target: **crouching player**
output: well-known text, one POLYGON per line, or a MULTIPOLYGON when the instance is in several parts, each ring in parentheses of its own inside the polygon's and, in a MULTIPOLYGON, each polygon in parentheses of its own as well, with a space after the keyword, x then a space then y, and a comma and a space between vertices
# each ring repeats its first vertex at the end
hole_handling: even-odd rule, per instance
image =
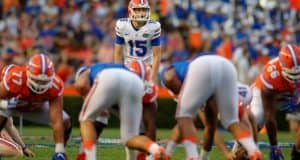
MULTIPOLYGON (((95 128, 93 123, 102 111, 105 111, 115 104, 119 105, 121 128, 121 138, 123 143, 129 148, 145 151, 153 155, 157 160, 161 160, 165 159, 164 149, 145 136, 138 135, 142 113, 142 98, 144 94, 144 84, 140 77, 133 73, 125 69, 117 68, 108 68, 97 73, 93 84, 85 98, 84 103, 79 116, 81 134, 85 153, 87 160, 96 160, 96 141, 97 137, 95 128)), ((82 74, 90 72, 87 68, 82 74)))
MULTIPOLYGON (((166 67, 160 72, 160 76, 163 87, 164 85, 173 95, 177 96, 181 88, 187 72, 190 61, 180 61, 172 64, 166 67)), ((250 88, 246 85, 239 83, 238 82, 238 86, 239 106, 238 104, 239 110, 239 118, 247 127, 251 129, 252 133, 256 133, 256 124, 251 112, 247 111, 246 106, 251 103, 252 96, 250 88)), ((177 144, 181 142, 181 138, 178 132, 178 126, 175 126, 172 133, 171 138, 167 145, 166 153, 170 158, 174 151, 177 144)), ((214 140, 214 142, 228 160, 234 159, 235 155, 229 151, 224 142, 221 136, 217 129, 216 129, 214 140)), ((198 113, 199 117, 205 126, 206 122, 204 112, 200 111, 198 113)))
MULTIPOLYGON (((0 157, 20 157, 24 156, 29 157, 34 157, 35 155, 25 144, 19 134, 15 126, 14 126, 12 118, 9 118, 7 121, 6 125, 4 126, 4 130, 1 131, 0 138, 0 157)), ((3 100, 0 102, 3 103, 3 100)))
MULTIPOLYGON (((253 99, 251 103, 251 110, 255 117, 259 127, 266 126, 268 136, 269 140, 271 146, 269 155, 271 160, 278 160, 285 159, 278 145, 277 136, 277 126, 276 115, 278 109, 284 112, 289 113, 295 113, 299 112, 300 108, 299 98, 300 80, 300 48, 297 46, 292 44, 288 44, 281 47, 279 54, 276 58, 271 59, 264 67, 262 73, 258 75, 253 85, 253 99)), ((300 160, 300 131, 299 129, 297 135, 295 138, 294 145, 291 154, 291 160, 300 160)))
POLYGON ((219 112, 221 122, 226 129, 230 131, 242 146, 246 149, 251 160, 256 160, 263 159, 260 152, 254 141, 250 131, 247 127, 243 127, 239 121, 238 116, 238 106, 237 77, 235 68, 229 61, 219 56, 208 55, 206 56, 202 56, 192 61, 187 70, 187 74, 182 88, 180 89, 179 98, 176 114, 177 122, 179 128, 179 132, 182 136, 182 142, 186 150, 188 160, 189 159, 199 159, 200 156, 203 159, 208 159, 208 154, 211 149, 217 124, 217 116, 219 112), (204 139, 203 148, 199 156, 197 148, 196 130, 193 121, 193 119, 200 108, 205 111, 206 125, 204 131, 204 139), (206 107, 202 107, 205 102, 210 104, 206 107))
POLYGON ((51 125, 53 129, 53 133, 55 144, 55 152, 52 158, 54 160, 63 160, 67 159, 65 152, 65 145, 68 139, 72 129, 70 117, 63 110, 63 99, 62 95, 63 89, 63 81, 55 74, 54 65, 50 58, 46 55, 41 53, 32 56, 26 66, 10 65, 5 68, 1 73, 0 92, 0 99, 9 99, 14 98, 15 102, 6 107, 0 109, 0 129, 1 131, 6 124, 8 119, 12 116, 17 116, 21 114, 23 115, 24 119, 38 123, 49 125, 51 125))

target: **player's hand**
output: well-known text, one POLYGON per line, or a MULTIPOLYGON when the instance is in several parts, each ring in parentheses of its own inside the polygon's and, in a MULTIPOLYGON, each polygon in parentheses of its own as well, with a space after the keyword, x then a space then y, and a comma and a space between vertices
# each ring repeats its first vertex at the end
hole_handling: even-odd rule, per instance
POLYGON ((231 152, 227 152, 226 154, 225 152, 225 156, 226 160, 234 160, 235 158, 235 154, 231 152))
POLYGON ((18 99, 14 97, 8 100, 4 99, 6 100, 1 100, 0 103, 0 108, 5 109, 9 109, 16 108, 16 107, 18 103, 18 99))
POLYGON ((300 109, 300 102, 298 96, 293 96, 285 95, 281 97, 284 102, 280 107, 280 110, 287 112, 295 112, 295 111, 300 109))
POLYGON ((277 146, 271 146, 270 150, 270 154, 269 157, 270 155, 270 160, 284 160, 284 157, 279 147, 277 146))
POLYGON ((34 157, 35 156, 34 152, 32 152, 29 148, 25 147, 23 149, 23 154, 27 157, 34 157))
POLYGON ((52 160, 67 160, 67 157, 65 153, 56 153, 52 156, 52 160))

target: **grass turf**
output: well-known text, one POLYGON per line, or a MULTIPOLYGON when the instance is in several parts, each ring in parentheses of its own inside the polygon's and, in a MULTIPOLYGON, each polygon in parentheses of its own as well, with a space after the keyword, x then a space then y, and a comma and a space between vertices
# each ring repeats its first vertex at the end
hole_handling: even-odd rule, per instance
MULTIPOLYGON (((38 160, 46 160, 50 159, 54 151, 54 147, 52 137, 52 131, 50 128, 38 127, 26 127, 23 132, 24 140, 27 145, 28 143, 30 148, 35 152, 36 156, 31 159, 38 160)), ((121 145, 112 145, 106 144, 104 145, 98 145, 97 151, 97 155, 98 159, 105 160, 125 160, 125 156, 124 147, 121 145)), ((79 144, 74 138, 79 136, 79 129, 75 128, 72 132, 72 137, 68 144, 67 150, 67 154, 70 160, 74 160, 78 151, 79 144)), ((285 132, 280 132, 278 135, 278 142, 293 142, 295 135, 285 132)), ((119 138, 119 129, 113 129, 105 129, 101 137, 104 138, 119 138)), ((184 149, 181 147, 177 147, 173 156, 172 160, 181 160, 185 159, 184 156, 184 149)), ((210 155, 210 159, 217 160, 221 160, 225 159, 221 153, 214 147, 210 155)), ((170 134, 170 130, 162 129, 158 129, 158 139, 164 139, 168 138, 170 134)), ((291 148, 284 148, 282 149, 285 159, 290 159, 290 154, 291 148)), ((5 160, 28 160, 32 158, 2 158, 5 160)), ((231 135, 226 132, 225 131, 223 135, 226 140, 230 140, 232 139, 231 135)), ((268 154, 269 150, 264 148, 262 150, 265 159, 268 159, 268 154)), ((259 135, 259 140, 267 142, 267 135, 259 135)), ((201 138, 201 133, 199 133, 199 137, 201 138)))

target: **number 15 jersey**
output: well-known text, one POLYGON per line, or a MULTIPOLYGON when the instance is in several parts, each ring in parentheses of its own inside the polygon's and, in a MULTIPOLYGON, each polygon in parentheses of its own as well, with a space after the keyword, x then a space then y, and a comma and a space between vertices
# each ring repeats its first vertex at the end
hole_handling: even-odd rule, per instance
POLYGON ((147 65, 151 65, 152 63, 152 56, 153 58, 152 47, 155 46, 159 46, 160 44, 160 40, 161 26, 159 22, 151 20, 147 21, 145 25, 138 29, 133 26, 131 20, 128 18, 122 18, 122 19, 117 20, 115 29, 116 33, 116 38, 115 43, 120 45, 124 45, 125 46, 123 52, 125 64, 129 61, 133 59, 142 59, 147 65))

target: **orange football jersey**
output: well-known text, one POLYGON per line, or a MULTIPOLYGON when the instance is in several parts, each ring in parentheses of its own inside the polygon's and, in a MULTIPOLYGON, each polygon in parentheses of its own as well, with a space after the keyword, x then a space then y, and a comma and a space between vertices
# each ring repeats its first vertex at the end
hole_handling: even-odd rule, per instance
POLYGON ((263 72, 259 75, 258 76, 255 81, 254 84, 256 87, 262 90, 274 91, 280 93, 286 93, 295 94, 294 92, 298 91, 299 88, 300 90, 300 82, 296 83, 291 83, 288 81, 283 77, 281 72, 282 72, 279 60, 278 58, 275 58, 271 60, 264 66, 263 72))
POLYGON ((23 100, 29 103, 44 102, 55 98, 62 95, 63 91, 63 82, 57 75, 53 80, 52 85, 53 86, 44 93, 40 94, 36 94, 31 91, 27 85, 27 81, 26 70, 25 66, 24 66, 11 65, 6 67, 6 68, 2 73, 2 74, 1 78, 4 83, 5 87, 9 93, 9 97, 6 98, 16 97, 21 100, 23 100))

